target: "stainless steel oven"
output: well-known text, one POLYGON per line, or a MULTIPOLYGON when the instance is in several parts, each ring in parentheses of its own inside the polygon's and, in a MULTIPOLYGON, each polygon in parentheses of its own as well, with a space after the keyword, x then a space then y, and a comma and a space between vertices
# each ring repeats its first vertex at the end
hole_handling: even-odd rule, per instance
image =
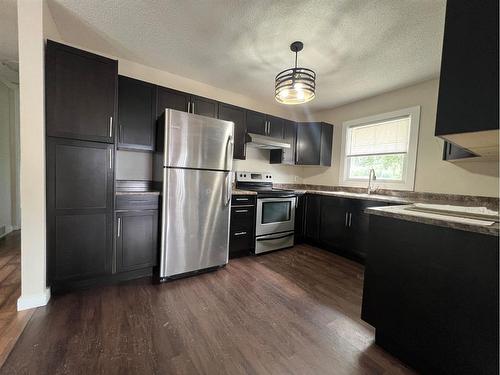
POLYGON ((243 189, 252 190, 257 192, 256 222, 255 229, 255 253, 257 254, 293 246, 294 240, 295 212, 297 199, 294 191, 290 190, 278 189, 273 188, 271 173, 240 172, 236 172, 237 187, 243 189))

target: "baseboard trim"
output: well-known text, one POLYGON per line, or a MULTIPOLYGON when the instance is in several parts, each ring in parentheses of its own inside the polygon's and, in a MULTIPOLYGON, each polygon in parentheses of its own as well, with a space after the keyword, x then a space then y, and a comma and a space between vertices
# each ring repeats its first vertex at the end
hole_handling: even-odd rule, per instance
POLYGON ((50 288, 46 288, 43 293, 25 296, 21 296, 17 301, 17 310, 20 311, 38 307, 46 305, 50 299, 51 294, 50 292, 50 288))
POLYGON ((15 229, 10 225, 4 225, 5 232, 1 234, 0 233, 0 238, 2 238, 12 232, 15 229))

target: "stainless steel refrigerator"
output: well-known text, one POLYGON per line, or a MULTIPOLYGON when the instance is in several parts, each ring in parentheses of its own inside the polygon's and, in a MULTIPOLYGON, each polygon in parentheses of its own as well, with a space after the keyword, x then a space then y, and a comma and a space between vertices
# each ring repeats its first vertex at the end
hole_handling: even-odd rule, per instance
POLYGON ((231 171, 232 165, 234 123, 169 109, 166 109, 158 126, 157 152, 155 156, 155 180, 162 180, 161 245, 159 271, 159 277, 161 281, 169 278, 216 267, 226 264, 228 260, 229 226, 232 185, 231 171))

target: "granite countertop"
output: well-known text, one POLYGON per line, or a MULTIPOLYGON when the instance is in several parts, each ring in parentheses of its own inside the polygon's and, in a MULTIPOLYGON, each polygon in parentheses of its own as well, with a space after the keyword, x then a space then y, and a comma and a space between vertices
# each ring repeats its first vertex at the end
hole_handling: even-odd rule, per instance
POLYGON ((157 190, 139 191, 126 191, 122 190, 120 191, 116 191, 115 194, 118 195, 160 195, 161 193, 161 192, 157 190))
POLYGON ((397 203, 406 204, 413 202, 405 198, 383 195, 372 194, 360 193, 347 192, 339 191, 332 191, 310 190, 298 190, 297 192, 322 195, 342 197, 347 198, 367 200, 384 202, 393 203, 397 203))
POLYGON ((459 222, 460 218, 444 217, 442 215, 420 212, 406 210, 406 208, 412 206, 410 205, 396 206, 372 207, 365 209, 366 213, 374 215, 415 222, 449 228, 466 231, 496 236, 499 236, 500 231, 500 227, 498 222, 491 225, 480 225, 462 222, 459 222))
POLYGON ((232 190, 232 194, 235 195, 257 195, 257 192, 253 191, 237 189, 233 188, 232 190))

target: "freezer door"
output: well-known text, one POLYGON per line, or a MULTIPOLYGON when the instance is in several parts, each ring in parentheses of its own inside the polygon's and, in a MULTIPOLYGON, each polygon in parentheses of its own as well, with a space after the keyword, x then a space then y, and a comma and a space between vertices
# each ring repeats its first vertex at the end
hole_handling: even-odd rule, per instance
POLYGON ((228 259, 229 224, 231 191, 231 173, 227 172, 164 168, 164 179, 162 223, 160 272, 160 278, 170 277, 184 273, 226 264, 228 259))
POLYGON ((174 110, 166 109, 165 114, 164 149, 164 166, 186 168, 221 170, 232 170, 233 140, 234 123, 207 117, 174 110))

